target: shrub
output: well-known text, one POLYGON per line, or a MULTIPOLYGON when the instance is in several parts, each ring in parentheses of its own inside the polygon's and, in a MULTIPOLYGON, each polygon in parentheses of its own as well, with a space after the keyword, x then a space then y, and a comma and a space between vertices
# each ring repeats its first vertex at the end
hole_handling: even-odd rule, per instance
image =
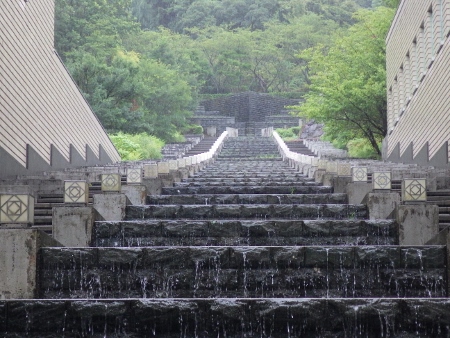
POLYGON ((354 139, 349 141, 347 144, 348 153, 350 157, 359 158, 365 158, 378 159, 379 157, 378 155, 370 143, 367 139, 357 138, 359 139, 354 139))
POLYGON ((121 157, 122 161, 128 161, 148 159, 159 159, 162 157, 161 150, 164 145, 164 142, 158 138, 154 136, 143 133, 133 135, 120 132, 119 133, 110 135, 111 140, 117 149, 121 157))

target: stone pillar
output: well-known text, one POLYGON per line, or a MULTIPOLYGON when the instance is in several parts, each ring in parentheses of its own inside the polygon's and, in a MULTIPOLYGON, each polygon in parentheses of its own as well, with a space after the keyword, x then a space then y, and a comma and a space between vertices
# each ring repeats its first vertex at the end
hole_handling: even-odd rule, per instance
POLYGON ((110 221, 120 221, 125 218, 125 214, 127 202, 127 198, 125 194, 119 193, 109 193, 105 194, 95 194, 93 197, 93 207, 98 212, 99 220, 110 221))
POLYGON ((368 193, 372 192, 372 185, 371 183, 363 182, 351 182, 347 184, 346 191, 348 198, 349 204, 365 204, 367 200, 367 197, 366 199, 368 193))
POLYGON ((145 185, 127 185, 121 187, 121 192, 126 196, 129 203, 129 204, 134 205, 144 205, 146 202, 147 190, 145 185))
POLYGON ((332 184, 334 193, 346 193, 347 191, 347 185, 352 182, 352 177, 348 176, 334 176, 332 184))
POLYGON ((399 205, 396 210, 396 220, 399 225, 399 241, 400 245, 423 245, 436 236, 439 232, 439 209, 437 205, 417 204, 408 204, 406 205, 399 205))
POLYGON ((92 235, 95 219, 95 212, 92 207, 78 206, 62 206, 62 207, 53 207, 52 228, 53 238, 65 246, 70 247, 87 247, 91 245, 92 235))
POLYGON ((161 194, 161 190, 163 186, 162 184, 162 180, 158 178, 145 178, 145 176, 142 183, 146 188, 148 196, 149 195, 159 195, 161 194))
POLYGON ((322 169, 319 169, 314 172, 314 178, 315 182, 322 184, 323 184, 323 180, 325 173, 326 175, 326 170, 322 169))
POLYGON ((325 173, 323 176, 322 184, 325 186, 333 186, 334 179, 336 176, 336 174, 330 173, 325 173))
POLYGON ((0 299, 32 299, 37 297, 37 255, 41 247, 58 247, 62 245, 46 234, 38 230, 26 229, 1 229, 0 234, 0 299))
POLYGON ((396 219, 395 209, 400 205, 400 194, 393 192, 377 192, 373 193, 368 193, 367 204, 369 211, 369 219, 373 220, 378 219, 396 219))

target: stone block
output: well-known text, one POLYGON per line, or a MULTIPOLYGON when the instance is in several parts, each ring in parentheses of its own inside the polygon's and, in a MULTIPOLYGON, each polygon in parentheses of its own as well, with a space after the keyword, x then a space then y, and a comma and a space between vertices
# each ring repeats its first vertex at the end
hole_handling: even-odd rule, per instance
POLYGON ((101 177, 101 190, 104 192, 120 192, 121 188, 121 178, 120 174, 102 174, 101 177))
POLYGON ((426 179, 416 178, 418 179, 403 179, 402 184, 402 200, 405 202, 423 202, 427 200, 426 185, 426 179))
POLYGON ((148 196, 149 195, 159 195, 161 194, 161 190, 163 186, 163 184, 162 179, 158 178, 148 178, 144 177, 143 182, 143 184, 146 188, 148 196))
POLYGON ((347 185, 352 182, 352 178, 349 174, 349 176, 335 176, 334 175, 332 184, 334 193, 346 193, 347 191, 347 185))
POLYGON ((348 200, 349 204, 365 204, 367 201, 367 194, 371 192, 372 192, 372 185, 371 183, 363 182, 352 182, 348 184, 346 188, 346 192, 348 196, 348 200))
POLYGON ((158 168, 157 164, 146 164, 148 165, 144 165, 144 178, 157 178, 158 176, 158 168))
POLYGON ((129 203, 129 204, 134 205, 144 205, 146 201, 147 191, 146 186, 144 185, 128 185, 126 186, 122 186, 122 188, 121 192, 126 196, 129 203))
POLYGON ((158 174, 169 174, 170 171, 169 164, 168 162, 158 162, 157 166, 158 168, 158 174))
POLYGON ((395 219, 395 211, 397 206, 400 205, 400 196, 397 192, 392 193, 388 192, 380 192, 376 193, 368 193, 367 204, 369 211, 369 219, 373 220, 378 219, 395 219))
POLYGON ((0 224, 30 224, 34 223, 34 197, 30 195, 14 194, 4 194, 0 196, 0 224))
POLYGON ((64 203, 68 203, 87 204, 89 201, 89 184, 85 181, 64 181, 64 203))
POLYGON ((439 209, 437 205, 419 204, 415 204, 413 205, 399 205, 396 210, 396 220, 399 225, 399 241, 400 245, 423 245, 436 236, 439 232, 439 209))
POLYGON ((352 171, 353 182, 367 182, 368 180, 368 179, 367 175, 368 171, 366 167, 354 167, 353 166, 352 171))
POLYGON ((41 247, 56 247, 62 245, 46 234, 38 230, 30 229, 1 229, 0 234, 0 299, 32 299, 37 297, 37 272, 36 267, 38 252, 41 247))
POLYGON ((326 173, 326 171, 321 169, 317 169, 313 174, 314 181, 321 184, 323 184, 323 180, 324 176, 326 173))
POLYGON ((337 172, 338 176, 352 176, 352 168, 350 163, 338 163, 337 172))
POLYGON ((142 182, 142 169, 140 168, 127 168, 126 170, 127 184, 141 184, 142 182))
POLYGON ((86 247, 91 245, 93 227, 95 220, 95 215, 93 207, 79 206, 64 206, 62 207, 54 207, 52 215, 52 230, 53 238, 65 246, 70 247, 86 247))
POLYGON ((327 172, 327 173, 323 175, 323 179, 322 184, 325 186, 332 186, 334 181, 334 179, 336 176, 336 174, 330 173, 327 172))
POLYGON ((127 202, 127 197, 121 193, 115 194, 95 194, 93 198, 93 206, 97 213, 100 220, 109 221, 120 221, 124 219, 125 215, 126 208, 127 202))
POLYGON ((389 172, 374 172, 372 177, 373 189, 376 190, 391 190, 391 173, 389 172))

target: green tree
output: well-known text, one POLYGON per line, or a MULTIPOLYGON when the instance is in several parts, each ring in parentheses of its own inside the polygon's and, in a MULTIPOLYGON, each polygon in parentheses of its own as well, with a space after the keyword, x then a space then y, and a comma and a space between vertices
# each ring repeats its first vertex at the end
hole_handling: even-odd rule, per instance
POLYGON ((364 10, 359 12, 354 16, 358 23, 351 27, 346 35, 336 37, 333 44, 328 48, 320 46, 305 51, 299 55, 309 62, 311 84, 305 102, 301 105, 296 107, 299 115, 315 119, 324 123, 327 136, 332 140, 345 137, 347 141, 356 138, 366 138, 377 153, 382 154, 378 144, 386 134, 387 128, 386 114, 385 63, 385 37, 394 14, 394 10, 379 6, 376 10, 364 10))

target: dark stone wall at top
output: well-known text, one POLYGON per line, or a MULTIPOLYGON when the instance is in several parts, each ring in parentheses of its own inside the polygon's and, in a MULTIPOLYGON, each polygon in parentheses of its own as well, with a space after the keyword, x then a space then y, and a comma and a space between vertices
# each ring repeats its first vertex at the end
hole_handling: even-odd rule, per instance
POLYGON ((221 115, 235 117, 236 122, 263 122, 266 116, 282 114, 286 110, 285 106, 295 105, 299 103, 301 99, 289 99, 273 96, 268 94, 252 92, 245 92, 201 102, 200 105, 204 106, 206 111, 219 111, 221 115))

